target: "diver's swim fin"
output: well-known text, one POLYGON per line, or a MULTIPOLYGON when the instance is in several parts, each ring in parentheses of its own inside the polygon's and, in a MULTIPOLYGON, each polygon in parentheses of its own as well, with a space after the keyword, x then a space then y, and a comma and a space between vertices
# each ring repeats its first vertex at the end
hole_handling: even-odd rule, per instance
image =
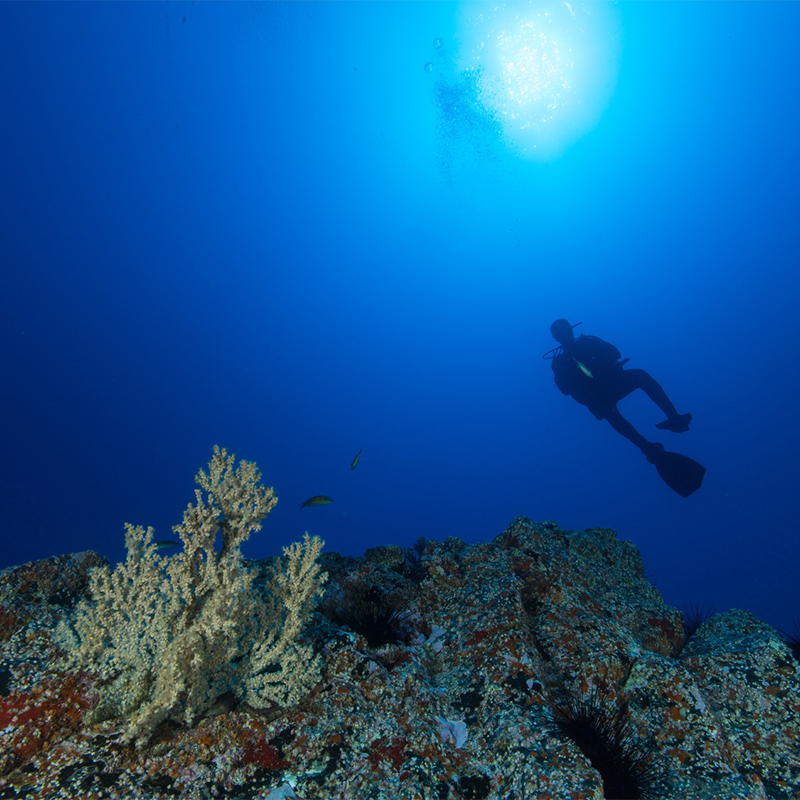
POLYGON ((689 431, 689 424, 692 419, 692 415, 688 412, 687 414, 679 415, 675 417, 669 418, 660 423, 656 423, 656 427, 662 430, 667 430, 678 433, 689 431))
POLYGON ((667 485, 684 498, 688 497, 701 486, 707 469, 694 460, 684 455, 667 451, 661 451, 653 456, 652 461, 655 465, 661 478, 667 485))

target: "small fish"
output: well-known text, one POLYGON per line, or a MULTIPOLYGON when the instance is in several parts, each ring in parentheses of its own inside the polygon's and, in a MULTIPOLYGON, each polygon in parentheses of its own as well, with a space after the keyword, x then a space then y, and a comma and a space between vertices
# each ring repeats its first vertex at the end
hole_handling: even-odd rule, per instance
POLYGON ((581 362, 574 358, 578 366, 583 373, 585 375, 590 378, 594 378, 592 372, 581 362))
POLYGON ((158 550, 165 550, 180 547, 181 543, 174 540, 161 540, 154 543, 158 550))
POLYGON ((333 502, 332 498, 324 495, 318 495, 309 499, 302 504, 301 507, 312 506, 316 506, 327 505, 333 502))
POLYGON ((356 455, 352 461, 350 466, 351 470, 351 471, 355 469, 359 462, 361 453, 363 449, 364 448, 361 448, 356 455))

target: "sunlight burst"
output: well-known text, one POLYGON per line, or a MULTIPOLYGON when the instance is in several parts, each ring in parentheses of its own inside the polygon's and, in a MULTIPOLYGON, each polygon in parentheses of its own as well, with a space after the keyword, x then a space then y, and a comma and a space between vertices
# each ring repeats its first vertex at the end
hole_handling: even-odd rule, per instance
POLYGON ((595 125, 610 97, 616 75, 619 39, 614 9, 606 4, 577 5, 564 2, 536 2, 532 0, 488 6, 484 3, 465 3, 461 11, 462 69, 477 71, 483 100, 501 120, 509 144, 528 157, 547 159, 558 156, 572 143, 595 125))

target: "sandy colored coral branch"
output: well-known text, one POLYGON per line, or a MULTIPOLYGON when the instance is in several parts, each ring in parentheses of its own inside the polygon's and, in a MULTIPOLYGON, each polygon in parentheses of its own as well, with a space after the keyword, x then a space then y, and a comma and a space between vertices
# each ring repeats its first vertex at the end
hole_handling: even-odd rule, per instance
POLYGON ((201 469, 197 476, 196 503, 187 507, 181 523, 173 528, 185 546, 183 552, 169 557, 160 556, 153 540, 153 530, 126 524, 127 559, 112 571, 107 566, 92 572, 90 589, 93 600, 77 607, 71 626, 64 624, 60 632, 73 664, 98 670, 103 676, 113 678, 89 719, 90 723, 118 717, 126 718, 126 740, 144 744, 158 725, 169 716, 190 724, 226 690, 241 694, 253 706, 296 703, 320 678, 320 660, 299 639, 326 578, 316 561, 324 542, 307 534, 303 542, 284 548, 284 562, 274 569, 266 597, 254 589, 254 570, 245 566, 239 545, 258 529, 277 500, 272 491, 261 484, 261 474, 253 462, 241 461, 235 469, 235 457, 216 446, 207 472, 201 469))
POLYGON ((298 640, 311 613, 315 599, 322 594, 322 587, 328 575, 322 572, 316 560, 324 543, 317 537, 311 537, 306 533, 302 544, 298 543, 283 549, 285 563, 275 567, 271 576, 269 596, 272 602, 262 608, 263 614, 257 619, 257 641, 245 663, 242 681, 245 688, 245 700, 254 707, 263 707, 270 701, 282 706, 295 704, 319 679, 320 661, 309 645, 300 644, 298 640))

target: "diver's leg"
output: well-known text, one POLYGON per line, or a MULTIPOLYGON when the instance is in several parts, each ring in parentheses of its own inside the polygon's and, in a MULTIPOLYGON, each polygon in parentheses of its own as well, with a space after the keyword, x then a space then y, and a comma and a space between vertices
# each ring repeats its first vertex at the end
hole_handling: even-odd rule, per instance
POLYGON ((623 371, 631 387, 631 391, 636 388, 641 388, 665 414, 669 418, 675 417, 679 416, 675 407, 671 402, 660 384, 648 373, 641 369, 632 369, 623 371))
POLYGON ((633 369, 624 371, 630 386, 641 388, 656 405, 665 413, 667 420, 657 425, 660 429, 670 430, 676 432, 683 432, 688 430, 691 419, 691 414, 680 415, 661 386, 649 373, 640 369, 633 369))
POLYGON ((647 456, 648 460, 652 461, 654 456, 663 451, 663 445, 656 443, 650 442, 636 430, 632 424, 622 416, 615 406, 611 411, 606 414, 604 418, 608 421, 612 428, 634 444, 647 456))

